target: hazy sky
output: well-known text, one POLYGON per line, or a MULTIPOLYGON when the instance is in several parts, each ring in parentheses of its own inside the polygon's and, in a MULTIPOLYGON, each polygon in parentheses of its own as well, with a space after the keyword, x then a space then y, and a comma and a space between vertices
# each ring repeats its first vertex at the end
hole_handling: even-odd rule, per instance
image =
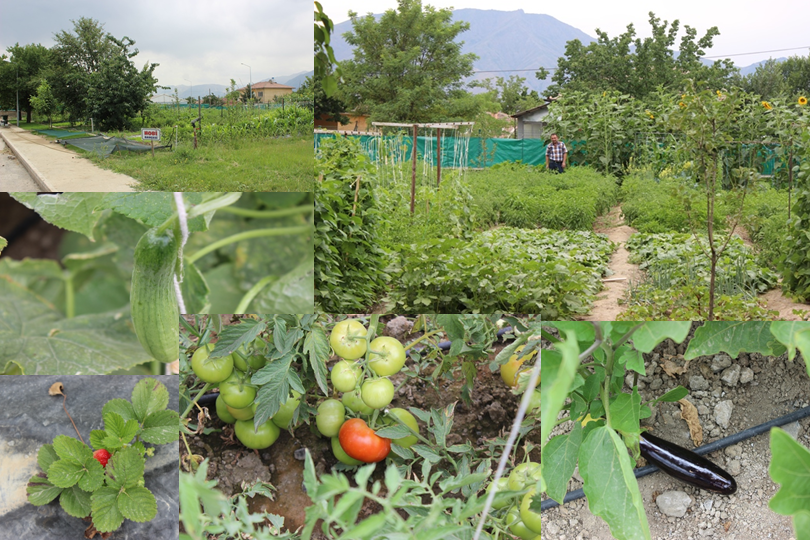
POLYGON ((193 83, 229 84, 231 78, 244 84, 249 82, 249 69, 240 63, 251 65, 253 81, 296 74, 313 69, 313 52, 309 4, 300 0, 229 0, 224 2, 208 0, 178 0, 121 2, 110 0, 0 0, 0 50, 5 53, 7 47, 15 44, 40 43, 48 48, 54 44, 53 35, 62 30, 73 32, 72 20, 88 17, 103 23, 105 31, 117 38, 130 37, 140 52, 133 60, 139 70, 147 62, 161 64, 155 72, 161 84, 181 86, 193 83))
MULTIPOLYGON (((806 56, 810 47, 810 13, 807 0, 738 0, 734 2, 714 2, 706 0, 667 0, 608 2, 601 0, 579 0, 567 2, 538 2, 534 0, 500 0, 496 2, 481 0, 423 0, 423 5, 431 5, 438 8, 470 8, 509 11, 521 9, 526 12, 549 15, 594 37, 596 27, 605 32, 612 38, 624 32, 628 24, 633 23, 638 37, 650 37, 649 12, 653 11, 659 19, 671 22, 678 18, 681 27, 688 25, 696 29, 700 38, 711 26, 717 26, 720 32, 706 56, 729 56, 740 68, 762 60, 797 55, 806 56), (776 52, 730 56, 740 54, 791 48, 799 49, 776 52)), ((363 15, 367 13, 380 13, 397 6, 396 0, 320 0, 324 10, 336 24, 348 20, 347 12, 351 10, 363 15)), ((537 66, 504 66, 504 69, 533 68, 537 66)))

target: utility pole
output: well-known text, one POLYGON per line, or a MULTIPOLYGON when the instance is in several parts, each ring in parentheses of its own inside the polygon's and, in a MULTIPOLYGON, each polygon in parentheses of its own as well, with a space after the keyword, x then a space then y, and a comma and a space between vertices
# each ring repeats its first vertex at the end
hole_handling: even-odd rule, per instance
POLYGON ((19 128, 20 117, 19 96, 19 67, 17 64, 16 67, 17 78, 16 85, 16 105, 17 127, 19 128))
POLYGON ((252 97, 252 67, 244 63, 241 63, 241 65, 245 65, 245 66, 249 67, 249 78, 250 82, 249 99, 253 98, 252 97))

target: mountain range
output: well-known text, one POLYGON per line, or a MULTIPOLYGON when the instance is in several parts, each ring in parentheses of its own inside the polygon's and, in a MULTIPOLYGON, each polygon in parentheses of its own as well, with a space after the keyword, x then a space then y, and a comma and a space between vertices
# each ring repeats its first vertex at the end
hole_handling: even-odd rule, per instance
MULTIPOLYGON (((258 82, 274 80, 280 84, 291 86, 296 89, 302 84, 306 78, 314 76, 314 70, 300 72, 290 75, 264 78, 254 81, 254 84, 258 82)), ((227 93, 228 85, 206 83, 193 84, 194 97, 212 94, 222 97, 227 93)), ((173 86, 168 84, 170 90, 159 90, 159 93, 173 94, 176 87, 181 100, 191 96, 192 86, 188 85, 173 86)))
MULTIPOLYGON (((462 53, 475 53, 478 57, 474 65, 475 74, 465 81, 481 80, 500 76, 506 78, 514 74, 524 77, 526 86, 540 92, 551 84, 551 73, 546 80, 537 80, 534 72, 541 66, 552 72, 557 65, 557 60, 564 55, 566 42, 578 38, 585 46, 596 39, 578 29, 547 15, 526 13, 522 10, 510 11, 472 9, 458 9, 453 11, 453 20, 469 22, 469 30, 460 34, 456 40, 463 42, 462 53)), ((344 39, 343 34, 353 30, 350 20, 335 25, 332 42, 337 61, 353 58, 352 47, 344 39)), ((742 74, 752 73, 759 63, 739 68, 742 74)), ((376 13, 375 18, 379 19, 381 15, 376 13)), ((708 65, 712 60, 704 60, 708 65)))

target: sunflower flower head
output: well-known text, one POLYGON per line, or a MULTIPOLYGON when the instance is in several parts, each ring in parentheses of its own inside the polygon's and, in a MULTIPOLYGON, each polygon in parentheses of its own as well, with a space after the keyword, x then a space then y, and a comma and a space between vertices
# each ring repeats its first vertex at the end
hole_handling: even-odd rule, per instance
POLYGON ((800 96, 798 99, 798 104, 802 106, 806 105, 807 103, 808 102, 806 97, 804 96, 800 96))

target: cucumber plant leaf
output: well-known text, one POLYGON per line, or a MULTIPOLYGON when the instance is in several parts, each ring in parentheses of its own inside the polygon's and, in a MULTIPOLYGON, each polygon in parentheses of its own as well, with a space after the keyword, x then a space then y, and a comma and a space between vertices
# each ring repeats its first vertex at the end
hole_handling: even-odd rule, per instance
POLYGON ((32 192, 18 192, 9 194, 25 206, 35 211, 46 221, 58 227, 83 234, 94 242, 93 230, 103 214, 103 209, 98 208, 105 198, 105 193, 89 193, 81 192, 38 195, 32 192))

